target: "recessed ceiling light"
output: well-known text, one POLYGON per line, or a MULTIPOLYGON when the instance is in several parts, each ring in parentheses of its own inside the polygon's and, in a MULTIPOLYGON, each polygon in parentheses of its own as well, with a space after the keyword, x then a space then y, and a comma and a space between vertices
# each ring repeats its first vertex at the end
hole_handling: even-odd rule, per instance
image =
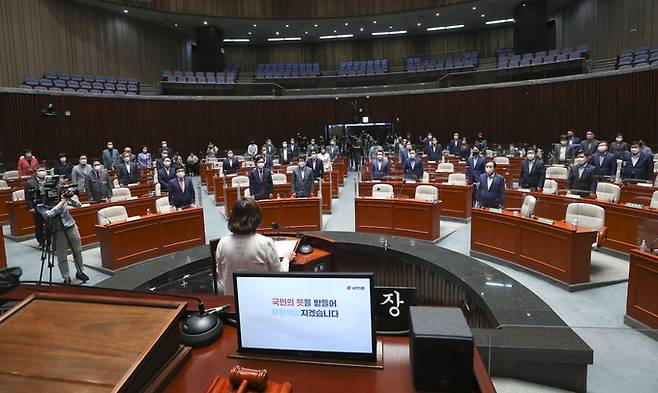
POLYGON ((178 27, 180 25, 178 23, 174 23, 174 27, 178 27))
POLYGON ((204 25, 208 25, 208 22, 207 21, 203 21, 203 23, 204 25))
POLYGON ((421 26, 421 23, 419 22, 418 21, 417 26, 421 26))
POLYGON ((440 13, 437 12, 435 15, 436 16, 440 16, 440 13))
POLYGON ((485 16, 485 14, 481 14, 481 17, 484 18, 485 16))
POLYGON ((127 14, 129 12, 128 9, 124 9, 123 12, 123 13, 127 14))
POLYGON ((253 24, 253 27, 257 27, 257 24, 253 24))
POLYGON ((347 26, 350 24, 347 22, 345 22, 344 25, 347 26))
POLYGON ((393 27, 394 26, 389 26, 389 29, 392 29, 393 27))
POLYGON ((360 31, 364 31, 364 28, 362 27, 361 26, 360 31))
POLYGON ((308 34, 308 31, 305 31, 305 34, 308 34))
POLYGON ((473 6, 472 9, 475 10, 478 8, 475 6, 473 6))
POLYGON ((248 35, 252 35, 252 32, 248 32, 248 35))
POLYGON ((274 34, 279 35, 279 32, 278 31, 274 34))
POLYGON ((374 19, 373 24, 376 24, 378 22, 375 20, 374 19))
POLYGON ((289 28, 289 24, 286 24, 285 27, 288 28, 289 28))
POLYGON ((318 24, 315 24, 314 27, 318 27, 318 24))
POLYGON ((333 30, 333 33, 336 33, 337 31, 338 30, 333 30))

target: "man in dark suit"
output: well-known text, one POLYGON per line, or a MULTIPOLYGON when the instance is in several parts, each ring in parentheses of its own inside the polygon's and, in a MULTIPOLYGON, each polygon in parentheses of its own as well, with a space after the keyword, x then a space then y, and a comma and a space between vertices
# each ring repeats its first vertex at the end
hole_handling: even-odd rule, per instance
POLYGON ((502 208, 504 204, 505 192, 505 179, 501 176, 495 173, 495 169, 496 165, 494 161, 490 161, 485 164, 485 173, 482 174, 479 179, 479 185, 476 194, 476 200, 480 208, 502 208))
POLYGON ((298 143, 296 143, 294 138, 291 138, 288 147, 290 152, 293 159, 297 158, 299 150, 299 146, 298 143))
POLYGON ((559 144, 555 146, 552 152, 552 164, 566 164, 572 161, 574 157, 574 148, 569 143, 567 135, 561 135, 559 144))
POLYGON ((401 149, 400 154, 400 165, 404 166, 404 164, 408 161, 410 152, 412 148, 412 147, 411 143, 407 142, 401 149))
POLYGON ((126 185, 130 184, 139 183, 140 179, 140 172, 138 167, 135 162, 131 161, 131 157, 129 153, 124 153, 123 160, 124 162, 117 167, 117 175, 118 181, 120 185, 126 185))
POLYGON ((459 154, 461 150, 461 140, 459 136, 459 133, 455 132, 453 135, 453 139, 449 141, 448 146, 448 150, 450 155, 459 155, 459 154))
POLYGON ((432 161, 437 162, 441 160, 442 158, 442 147, 438 142, 436 138, 434 137, 429 145, 426 151, 426 153, 428 157, 428 161, 432 161))
POLYGON ((169 184, 172 179, 176 176, 175 171, 171 164, 171 158, 167 157, 163 159, 163 168, 158 171, 158 180, 161 186, 161 192, 169 192, 169 184))
POLYGON ((314 185, 314 178, 313 171, 307 166, 306 159, 300 156, 298 163, 298 167, 293 169, 292 175, 291 190, 293 197, 309 197, 313 193, 314 185))
POLYGON ((640 147, 640 143, 637 141, 632 141, 630 149, 630 154, 623 158, 621 176, 622 180, 633 179, 650 181, 653 170, 653 160, 651 154, 645 152, 641 152, 640 147))
POLYGON ((267 146, 263 146, 261 149, 261 155, 264 159, 264 162, 265 168, 272 170, 271 169, 273 165, 273 160, 272 156, 268 151, 267 146))
POLYGON ((173 157, 174 153, 174 149, 169 146, 168 147, 167 141, 162 140, 164 141, 161 142, 161 146, 159 149, 160 154, 163 159, 164 157, 163 153, 166 152, 168 157, 173 157))
POLYGON ((165 158, 169 157, 171 160, 172 156, 170 156, 166 150, 161 152, 161 157, 156 160, 156 168, 158 171, 162 169, 163 167, 163 163, 165 158))
POLYGON ((480 155, 479 148, 475 147, 472 150, 472 156, 467 158, 467 172, 466 176, 468 180, 472 183, 478 183, 481 175, 485 173, 485 169, 486 159, 480 155))
POLYGON ((589 130, 586 133, 586 139, 580 142, 580 150, 584 150, 588 157, 590 157, 596 153, 598 144, 599 143, 594 137, 593 131, 589 130))
POLYGON ((168 192, 169 204, 177 208, 181 208, 195 204, 195 194, 193 182, 190 178, 186 176, 185 167, 180 165, 176 167, 176 176, 168 181, 168 192))
POLYGON ((102 170, 100 160, 94 160, 92 170, 85 178, 85 189, 88 199, 95 201, 100 201, 109 200, 112 196, 112 182, 109 177, 106 170, 102 170))
POLYGON ((327 151, 329 154, 332 161, 340 154, 340 149, 338 145, 336 144, 336 140, 332 139, 328 148, 327 151))
POLYGON ((272 196, 273 188, 273 184, 272 175, 270 169, 266 167, 264 156, 258 156, 256 159, 256 167, 249 174, 249 187, 251 196, 257 200, 268 199, 272 196))
POLYGON ((42 214, 36 210, 37 204, 42 202, 36 200, 39 191, 44 185, 46 181, 46 167, 40 164, 35 167, 35 175, 33 178, 26 182, 24 193, 27 209, 33 213, 33 219, 35 227, 35 237, 41 247, 43 246, 45 238, 45 233, 46 223, 42 214))
POLYGON ((605 141, 599 141, 597 149, 597 153, 593 154, 590 158, 590 164, 596 168, 596 174, 601 181, 604 177, 610 178, 614 178, 616 175, 617 167, 616 158, 614 154, 608 152, 608 143, 605 141))
POLYGON ((527 150, 526 159, 521 164, 521 168, 519 180, 519 186, 523 188, 537 189, 543 187, 545 175, 545 164, 542 160, 537 158, 535 149, 531 148, 527 150))
POLYGON ((567 131, 566 138, 569 146, 571 146, 574 150, 579 149, 581 141, 580 138, 576 137, 573 129, 568 129, 567 131))
POLYGON ((232 150, 228 150, 227 152, 227 156, 228 157, 223 160, 223 173, 226 175, 230 175, 238 173, 239 165, 237 158, 234 157, 234 154, 232 150))
POLYGON ((288 146, 286 141, 284 141, 278 155, 279 159, 279 163, 283 165, 289 165, 293 160, 293 156, 291 151, 289 147, 288 146))
POLYGON ((107 145, 107 149, 102 151, 102 156, 103 164, 106 170, 111 170, 115 168, 120 162, 120 156, 118 150, 114 148, 113 142, 108 140, 107 145))
POLYGON ((384 159, 383 152, 379 151, 377 155, 375 160, 371 162, 371 176, 372 180, 379 180, 387 176, 388 176, 388 160, 384 159))
POLYGON ((431 145, 434 138, 433 138, 431 133, 429 132, 428 132, 426 137, 421 141, 423 151, 427 153, 431 145))
POLYGON ((589 164, 587 157, 587 153, 581 150, 576 155, 575 164, 570 169, 568 177, 568 188, 572 194, 578 195, 584 198, 594 197, 597 184, 596 172, 596 168, 589 164))
POLYGON ((315 179, 319 179, 323 177, 324 169, 324 165, 322 160, 317 158, 317 155, 315 151, 312 151, 310 157, 310 158, 307 162, 307 166, 313 171, 313 175, 315 179))
POLYGON ((409 153, 409 157, 407 161, 403 164, 403 170, 405 179, 420 181, 423 177, 423 164, 421 159, 416 156, 416 152, 412 149, 409 153))

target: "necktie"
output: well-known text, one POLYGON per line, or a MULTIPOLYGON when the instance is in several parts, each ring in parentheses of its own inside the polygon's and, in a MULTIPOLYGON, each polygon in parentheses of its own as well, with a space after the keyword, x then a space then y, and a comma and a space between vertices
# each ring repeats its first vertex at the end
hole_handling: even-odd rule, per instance
POLYGON ((600 156, 600 165, 602 166, 604 160, 604 156, 600 156))
POLYGON ((263 175, 262 171, 259 171, 259 179, 261 183, 263 180, 263 175))
POLYGON ((100 173, 98 172, 96 172, 97 180, 100 181, 100 173))
POLYGON ((184 193, 185 189, 184 179, 179 179, 179 182, 182 193, 183 191, 184 193))
POLYGON ((304 171, 303 170, 299 171, 301 172, 301 178, 303 182, 304 179, 304 171))

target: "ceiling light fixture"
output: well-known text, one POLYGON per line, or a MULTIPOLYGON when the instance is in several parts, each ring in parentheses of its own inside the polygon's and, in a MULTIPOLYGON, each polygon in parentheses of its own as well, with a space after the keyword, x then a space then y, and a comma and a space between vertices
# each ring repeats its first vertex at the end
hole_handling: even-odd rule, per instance
POLYGON ((345 22, 344 25, 347 26, 350 24, 347 22, 345 22))
POLYGON ((375 20, 374 19, 373 24, 376 24, 378 22, 375 20))
POLYGON ((226 38, 222 40, 224 41, 222 42, 250 42, 250 39, 244 38, 226 38))
POLYGON ((365 30, 364 29, 362 26, 360 29, 361 32, 365 30))
POLYGON ((445 30, 456 29, 465 27, 466 26, 462 24, 460 25, 453 25, 447 26, 431 27, 426 29, 426 31, 436 31, 445 30))
POLYGON ((178 23, 174 23, 174 27, 178 27, 180 25, 178 23))
POLYGON ((248 35, 252 35, 252 32, 248 32, 248 35))
POLYGON ((318 24, 315 24, 314 27, 318 27, 318 24))
POLYGON ((203 23, 204 25, 208 25, 208 22, 207 21, 203 21, 203 23))
POLYGON ((419 22, 418 21, 417 26, 421 26, 421 23, 419 22))
POLYGON ((391 35, 395 35, 404 34, 408 32, 406 30, 402 30, 400 31, 393 31, 387 32, 389 31, 383 32, 375 32, 371 33, 371 35, 376 36, 391 35))
POLYGON ((511 18, 510 19, 506 19, 494 20, 485 22, 485 24, 490 25, 495 24, 506 23, 515 22, 515 19, 511 18))
POLYGON ((128 9, 123 9, 123 13, 127 14, 129 12, 128 9))
POLYGON ((337 33, 337 30, 333 30, 333 33, 337 33))
POLYGON ((253 24, 253 27, 257 27, 257 24, 253 24))
POLYGON ((289 28, 289 24, 286 24, 285 27, 288 28, 289 28))
POLYGON ((305 31, 305 34, 308 34, 308 31, 305 31))
POLYGON ((280 33, 278 31, 274 34, 279 35, 280 33))
POLYGON ((352 38, 353 36, 353 34, 342 34, 340 35, 333 35, 321 36, 318 38, 322 40, 327 39, 331 39, 348 38, 352 38))
POLYGON ((481 14, 481 17, 484 18, 485 16, 485 14, 481 14))
POLYGON ((288 41, 300 41, 301 39, 301 37, 275 37, 277 38, 272 37, 267 40, 271 42, 288 41))
POLYGON ((439 14, 438 12, 434 15, 438 17, 439 15, 440 17, 440 12, 439 14))
POLYGON ((472 10, 476 10, 477 8, 478 7, 474 6, 473 5, 472 10))

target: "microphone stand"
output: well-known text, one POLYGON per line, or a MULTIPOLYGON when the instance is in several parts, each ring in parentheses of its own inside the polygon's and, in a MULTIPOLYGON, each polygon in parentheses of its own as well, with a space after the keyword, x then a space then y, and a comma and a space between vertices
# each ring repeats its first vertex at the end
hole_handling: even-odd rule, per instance
POLYGON ((300 239, 300 243, 299 247, 294 251, 299 253, 304 255, 309 254, 313 252, 313 247, 306 243, 306 236, 302 233, 286 226, 283 226, 276 222, 271 222, 271 228, 277 231, 275 234, 281 234, 280 229, 282 228, 292 233, 295 237, 300 239))

